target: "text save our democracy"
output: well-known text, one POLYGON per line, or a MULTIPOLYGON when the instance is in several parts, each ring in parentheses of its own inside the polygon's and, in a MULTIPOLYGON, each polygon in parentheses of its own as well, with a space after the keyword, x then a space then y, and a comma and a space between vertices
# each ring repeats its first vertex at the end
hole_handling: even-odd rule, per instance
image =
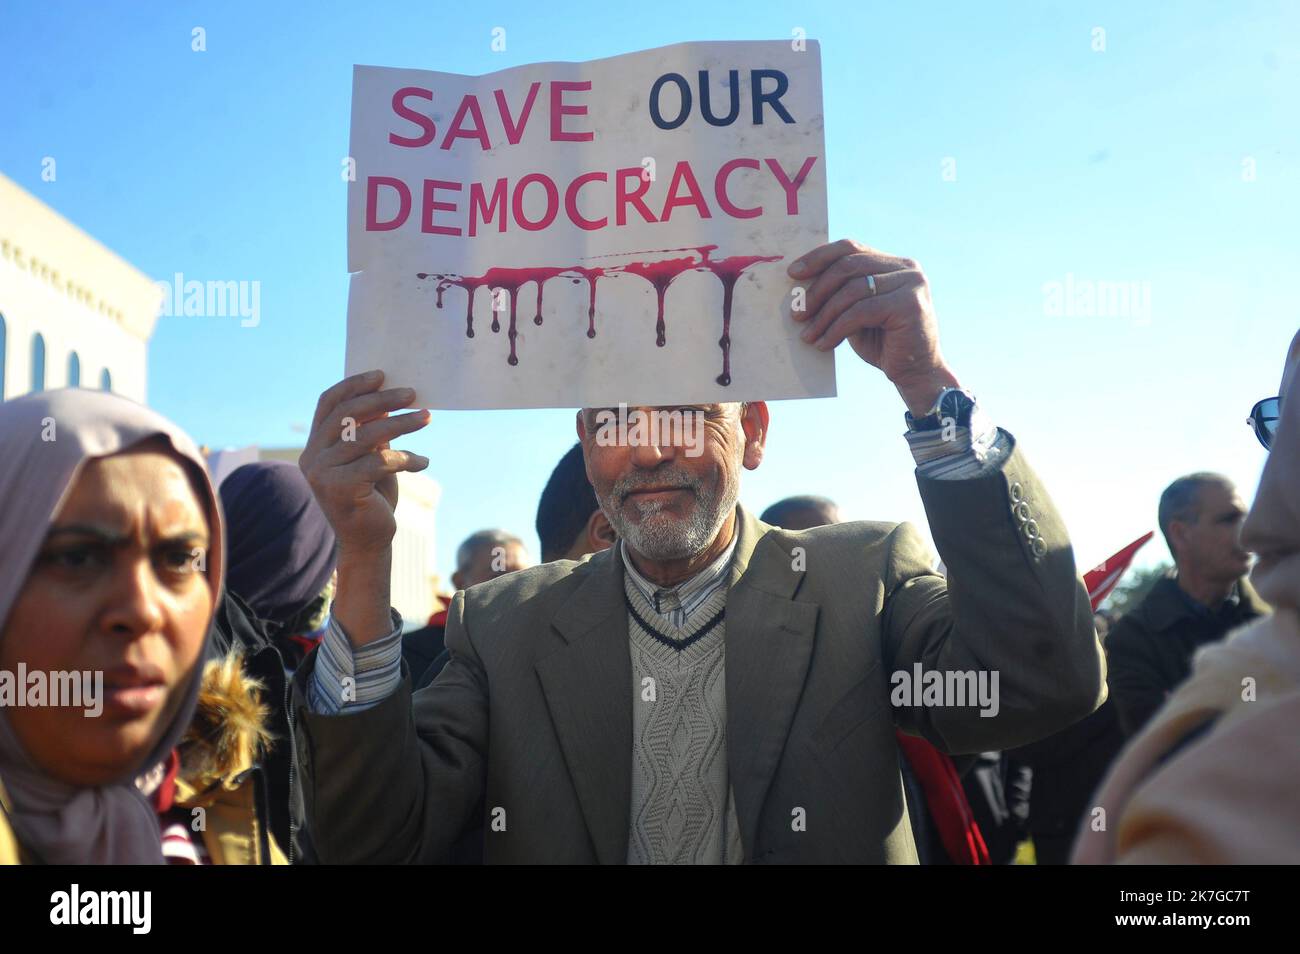
MULTIPOLYGON (((430 234, 473 237, 494 222, 498 233, 506 232, 510 223, 525 231, 542 231, 554 223, 561 213, 576 227, 589 231, 609 227, 609 214, 592 217, 579 210, 579 196, 585 188, 605 187, 603 208, 608 210, 610 175, 607 171, 588 171, 561 185, 545 173, 531 172, 512 182, 504 176, 491 183, 470 182, 466 212, 452 194, 464 192, 464 182, 425 178, 420 188, 420 231, 430 234), (526 214, 525 197, 530 188, 545 204, 532 200, 533 216, 526 214)), ((618 169, 613 172, 612 194, 615 226, 629 224, 629 209, 647 223, 668 222, 676 209, 690 207, 700 219, 713 218, 713 207, 731 218, 750 219, 764 215, 764 206, 739 206, 728 193, 730 178, 741 169, 771 175, 784 193, 786 215, 798 215, 798 192, 816 162, 816 156, 808 156, 797 170, 786 170, 777 158, 737 157, 712 170, 712 207, 689 160, 676 162, 663 201, 652 207, 647 200, 653 179, 642 165, 618 169)), ((368 176, 366 182, 366 231, 388 231, 400 228, 410 217, 414 201, 410 184, 398 177, 368 176), (397 195, 397 210, 391 217, 379 217, 379 196, 384 188, 397 195)), ((673 129, 685 122, 692 107, 691 87, 680 74, 668 73, 655 80, 648 101, 651 121, 661 129, 673 129), (660 104, 661 91, 670 84, 679 90, 678 115, 666 120, 660 104)), ((439 140, 435 120, 411 107, 410 100, 434 100, 433 90, 404 86, 392 95, 393 113, 416 127, 416 135, 388 134, 389 143, 404 148, 426 148, 439 140)), ((593 131, 566 129, 565 116, 586 116, 587 106, 565 100, 566 94, 590 91, 591 82, 553 81, 549 84, 551 142, 585 142, 594 139, 593 131)), ((466 94, 437 149, 448 150, 461 139, 476 141, 483 152, 494 148, 477 95, 466 94)), ((765 105, 784 123, 795 122, 780 101, 789 81, 779 70, 752 70, 752 122, 762 125, 765 105), (776 79, 775 89, 764 91, 761 85, 766 78, 776 79)), ((503 89, 493 91, 505 144, 519 145, 542 84, 533 82, 516 119, 503 89)), ((739 115, 739 78, 737 70, 729 71, 730 104, 726 115, 718 118, 710 109, 707 70, 699 71, 700 113, 711 126, 731 125, 739 115)))

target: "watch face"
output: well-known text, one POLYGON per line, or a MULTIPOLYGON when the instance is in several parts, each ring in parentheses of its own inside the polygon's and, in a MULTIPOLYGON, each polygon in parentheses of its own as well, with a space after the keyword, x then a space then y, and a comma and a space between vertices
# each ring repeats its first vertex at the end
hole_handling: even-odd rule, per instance
POLYGON ((939 430, 950 420, 960 427, 969 427, 976 400, 969 392, 958 388, 947 388, 940 393, 932 410, 926 415, 920 418, 914 418, 909 411, 904 417, 909 429, 917 431, 939 430))
POLYGON ((940 398, 940 416, 944 418, 954 418, 959 426, 969 426, 971 412, 974 402, 969 394, 959 389, 952 389, 945 392, 940 398))

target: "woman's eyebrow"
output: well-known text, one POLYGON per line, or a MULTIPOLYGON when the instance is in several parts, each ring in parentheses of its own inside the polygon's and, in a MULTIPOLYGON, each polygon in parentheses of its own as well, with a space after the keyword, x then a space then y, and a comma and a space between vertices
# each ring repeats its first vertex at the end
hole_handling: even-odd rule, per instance
POLYGON ((51 527, 47 534, 47 540, 63 535, 90 536, 96 538, 105 544, 116 544, 126 540, 127 536, 121 533, 97 526, 86 524, 68 524, 51 527))
POLYGON ((185 530, 163 536, 156 542, 160 544, 185 543, 200 542, 206 545, 209 538, 207 533, 199 530, 185 530))
MULTIPOLYGON (((104 545, 119 546, 130 541, 129 535, 88 524, 71 524, 52 527, 46 535, 47 542, 61 536, 91 536, 104 545)), ((206 532, 196 529, 192 529, 164 535, 157 543, 163 544, 201 542, 205 545, 209 538, 206 532)))

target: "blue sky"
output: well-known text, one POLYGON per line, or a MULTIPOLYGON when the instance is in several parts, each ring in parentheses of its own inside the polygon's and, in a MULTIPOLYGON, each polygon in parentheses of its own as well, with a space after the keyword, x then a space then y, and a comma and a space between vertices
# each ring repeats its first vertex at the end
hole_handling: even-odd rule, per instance
MULTIPOLYGON (((1249 502, 1265 455, 1243 422, 1256 399, 1275 393, 1286 345, 1300 323, 1296 276, 1300 206, 1300 5, 1280 2, 787 4, 757 1, 743 7, 683 3, 546 5, 316 4, 303 8, 256 3, 4 3, 0 19, 0 170, 151 276, 261 281, 261 324, 246 329, 234 318, 161 318, 149 351, 149 402, 210 446, 301 444, 318 394, 342 374, 346 313, 345 188, 338 171, 347 150, 352 64, 361 63, 479 74, 534 61, 590 59, 687 40, 788 38, 797 26, 822 43, 830 232, 920 260, 930 277, 948 362, 999 423, 1014 433, 1066 517, 1084 570, 1152 526, 1158 492, 1176 475, 1211 468, 1235 478, 1249 502), (1150 291, 1150 312, 1091 317, 1052 309, 1045 284, 1132 281, 1150 291), (57 181, 41 181, 43 157, 57 158, 57 181), (206 52, 191 51, 191 29, 206 30, 206 52), (491 51, 491 30, 506 28, 506 51, 491 51)), ((837 498, 847 518, 925 521, 902 432, 902 405, 889 383, 844 346, 838 355, 839 398, 774 403, 766 462, 742 481, 742 501, 758 510, 787 493, 814 492, 837 498)), ((471 531, 496 524, 520 533, 535 548, 535 502, 553 465, 575 439, 571 411, 442 412, 407 446, 432 458, 431 475, 443 485, 438 547, 441 573, 449 576, 455 544, 471 531)), ((1165 555, 1153 542, 1143 562, 1165 555)))

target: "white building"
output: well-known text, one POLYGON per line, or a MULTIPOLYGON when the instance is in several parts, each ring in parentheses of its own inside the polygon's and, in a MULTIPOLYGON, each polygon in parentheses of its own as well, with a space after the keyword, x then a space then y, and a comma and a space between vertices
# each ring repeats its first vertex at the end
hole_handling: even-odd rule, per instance
MULTIPOLYGON (((108 389, 144 404, 147 396, 147 346, 159 313, 162 291, 152 280, 10 180, 0 174, 0 397, 7 399, 37 390, 71 386, 108 389)), ((436 607, 435 515, 442 488, 423 474, 400 474, 391 599, 410 627, 422 626, 436 607)), ((226 465, 213 461, 219 478, 240 463, 261 458, 296 461, 302 449, 247 449, 230 455, 226 465)))
POLYGON ((10 398, 36 390, 69 386, 108 389, 145 404, 147 347, 159 311, 160 291, 152 280, 6 177, 0 174, 0 398, 10 398))

